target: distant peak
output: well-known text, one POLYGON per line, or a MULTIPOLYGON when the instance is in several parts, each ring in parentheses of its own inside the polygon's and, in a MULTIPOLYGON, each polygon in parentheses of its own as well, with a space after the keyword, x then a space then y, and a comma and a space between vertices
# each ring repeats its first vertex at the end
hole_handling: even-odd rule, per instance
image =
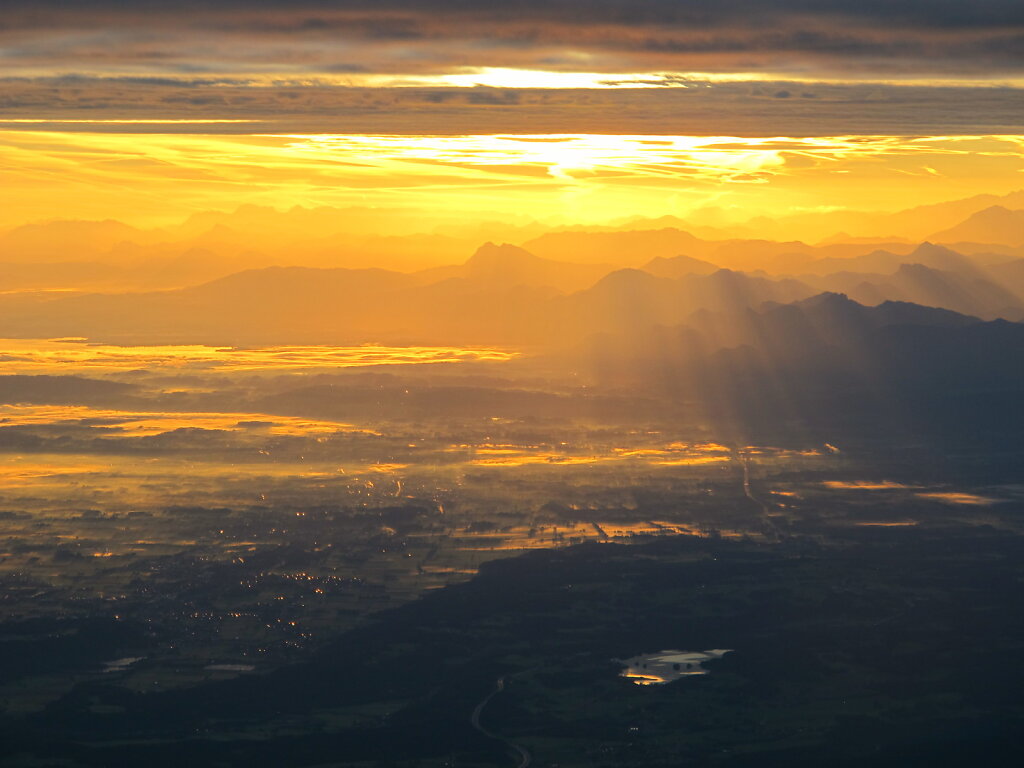
POLYGON ((499 244, 489 241, 479 247, 466 263, 478 265, 502 263, 513 263, 527 261, 535 262, 541 260, 536 255, 518 246, 506 243, 499 244))
POLYGON ((809 302, 815 302, 819 303, 824 302, 834 302, 855 303, 844 293, 842 292, 826 291, 806 300, 809 302))
POLYGON ((640 269, 630 268, 623 268, 611 272, 599 280, 595 287, 600 286, 618 286, 644 284, 651 284, 656 282, 660 279, 640 269))
POLYGON ((816 308, 861 307, 864 306, 851 299, 844 293, 838 292, 826 291, 795 303, 806 308, 816 308))
POLYGON ((936 256, 953 257, 958 259, 963 257, 960 253, 943 245, 937 244, 926 240, 918 245, 911 253, 909 257, 920 256, 936 256))

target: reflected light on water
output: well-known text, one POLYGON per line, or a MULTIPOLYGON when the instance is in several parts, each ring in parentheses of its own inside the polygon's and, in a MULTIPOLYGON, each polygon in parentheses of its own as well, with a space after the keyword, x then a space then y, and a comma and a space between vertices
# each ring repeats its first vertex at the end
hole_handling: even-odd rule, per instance
POLYGON ((575 453, 568 450, 554 451, 538 446, 524 446, 484 444, 473 448, 475 457, 470 463, 476 466, 493 467, 511 467, 545 465, 585 465, 589 464, 638 462, 650 466, 672 467, 723 464, 732 460, 728 448, 715 443, 691 443, 673 442, 659 446, 631 447, 615 447, 602 452, 575 453))
POLYGON ((503 362, 516 358, 518 352, 488 348, 471 349, 458 347, 393 347, 377 345, 337 346, 284 346, 260 348, 227 348, 198 345, 123 346, 91 343, 80 339, 1 339, 0 344, 0 359, 7 374, 29 374, 112 373, 134 371, 144 368, 159 368, 173 373, 261 372, 308 371, 366 366, 428 364, 482 361, 503 362))
POLYGON ((702 663, 721 658, 732 649, 714 649, 703 652, 693 652, 674 650, 665 650, 657 653, 633 657, 621 662, 626 667, 619 675, 638 685, 653 685, 666 684, 688 676, 706 675, 708 671, 702 663))
POLYGON ((827 488, 835 490, 895 490, 908 489, 912 487, 904 484, 888 481, 880 481, 876 482, 868 481, 825 481, 821 484, 827 488))
POLYGON ((173 412, 144 412, 76 406, 28 405, 0 405, 0 427, 56 425, 68 427, 98 427, 122 437, 150 436, 182 429, 197 429, 278 435, 300 435, 331 434, 340 432, 379 435, 377 431, 339 422, 255 413, 173 412))
POLYGON ((987 506, 998 503, 999 499, 961 492, 928 492, 915 494, 920 497, 949 504, 976 506, 987 506))

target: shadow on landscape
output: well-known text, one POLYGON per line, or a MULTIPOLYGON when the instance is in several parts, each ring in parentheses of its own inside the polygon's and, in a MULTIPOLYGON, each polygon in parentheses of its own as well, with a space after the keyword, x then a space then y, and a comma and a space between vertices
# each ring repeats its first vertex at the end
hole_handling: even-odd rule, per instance
POLYGON ((642 546, 586 545, 485 564, 477 578, 392 610, 319 651, 311 660, 272 672, 175 692, 140 694, 93 682, 82 685, 41 714, 5 723, 7 752, 72 765, 426 765, 454 756, 459 764, 510 765, 500 746, 471 729, 468 716, 501 674, 510 676, 508 689, 485 713, 487 727, 531 748, 536 764, 781 766, 860 765, 907 766, 1014 765, 1024 756, 1021 744, 1024 634, 1024 540, 989 527, 926 526, 803 530, 803 537, 771 546, 678 536, 642 546), (731 648, 734 652, 709 664, 710 674, 659 687, 636 687, 618 676, 614 659, 669 648, 731 648))

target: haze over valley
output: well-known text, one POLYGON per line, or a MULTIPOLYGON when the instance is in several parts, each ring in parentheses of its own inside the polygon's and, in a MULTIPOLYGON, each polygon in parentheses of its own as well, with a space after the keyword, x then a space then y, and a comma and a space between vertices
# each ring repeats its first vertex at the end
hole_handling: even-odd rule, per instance
POLYGON ((269 768, 501 766, 1012 766, 1020 763, 1024 477, 1024 169, 1019 5, 999 0, 941 3, 665 2, 401 2, 31 3, 14 0, 0 25, 0 685, 0 766, 265 766, 269 768))

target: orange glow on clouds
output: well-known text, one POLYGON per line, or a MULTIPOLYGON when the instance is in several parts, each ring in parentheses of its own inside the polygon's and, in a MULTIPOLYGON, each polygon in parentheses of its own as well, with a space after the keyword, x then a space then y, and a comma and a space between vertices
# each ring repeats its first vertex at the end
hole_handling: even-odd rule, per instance
POLYGON ((1008 192, 1020 186, 1023 137, 932 137, 846 136, 815 138, 579 134, 434 136, 315 135, 222 135, 0 131, 0 160, 6 176, 0 196, 0 226, 47 218, 116 218, 136 223, 170 223, 196 211, 231 209, 247 202, 277 207, 335 205, 400 206, 450 215, 457 210, 471 216, 498 209, 541 219, 597 223, 629 215, 689 214, 711 204, 742 209, 748 217, 830 209, 896 210, 912 200, 919 204, 984 192, 1008 192))

